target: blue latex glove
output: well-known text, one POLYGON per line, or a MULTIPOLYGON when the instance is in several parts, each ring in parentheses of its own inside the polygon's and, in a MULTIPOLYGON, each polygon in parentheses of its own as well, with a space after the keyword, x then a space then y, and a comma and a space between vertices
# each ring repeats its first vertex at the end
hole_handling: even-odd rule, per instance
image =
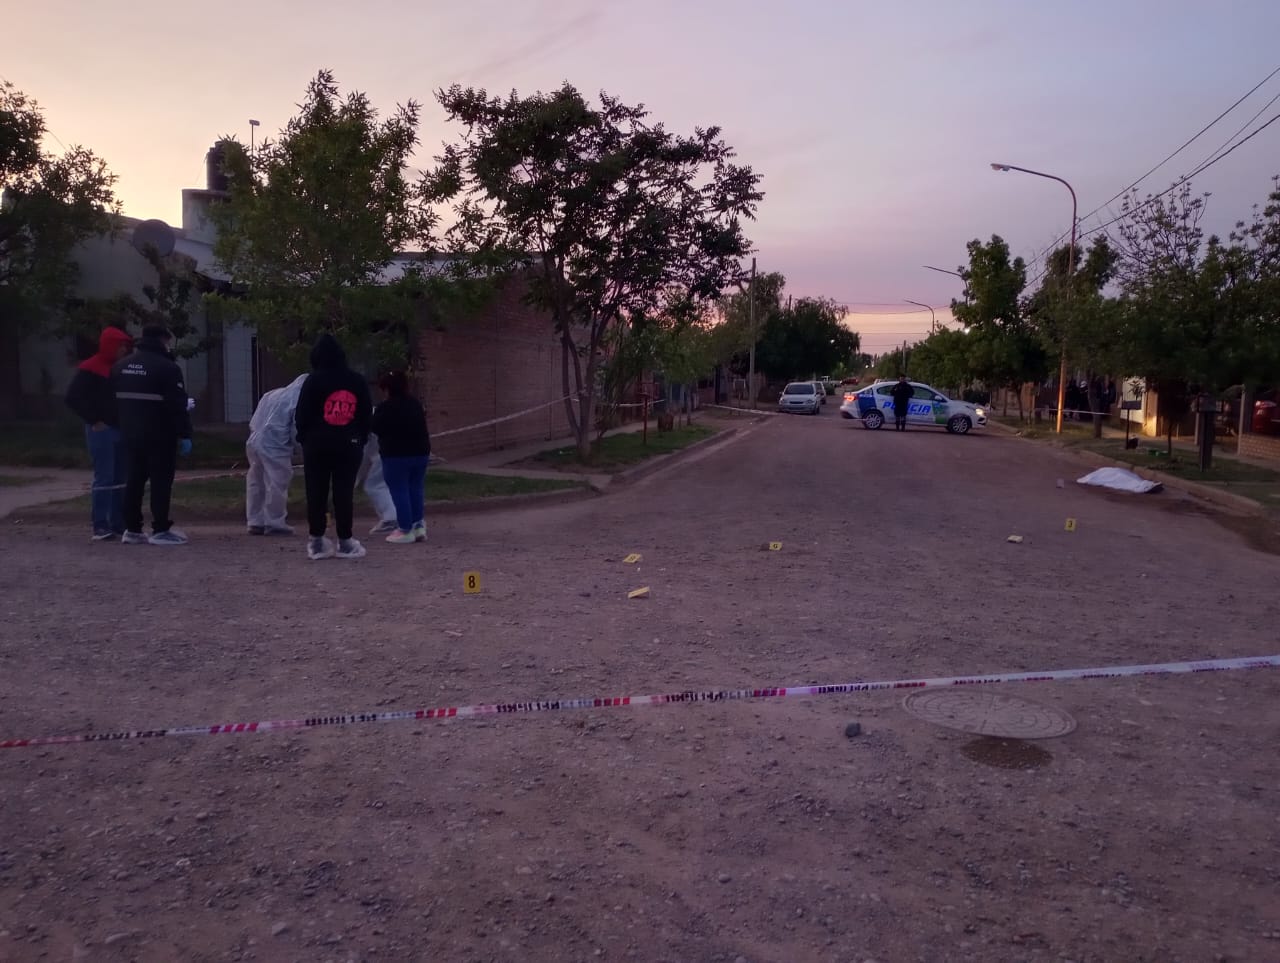
POLYGON ((183 456, 188 456, 191 454, 193 447, 192 440, 188 438, 184 438, 180 440, 179 449, 179 453, 183 456))

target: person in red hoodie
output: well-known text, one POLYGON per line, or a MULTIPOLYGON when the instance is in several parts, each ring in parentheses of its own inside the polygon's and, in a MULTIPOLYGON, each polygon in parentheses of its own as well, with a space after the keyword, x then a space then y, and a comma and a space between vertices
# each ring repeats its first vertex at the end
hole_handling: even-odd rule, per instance
POLYGON ((107 327, 100 334, 98 352, 81 363, 71 381, 66 394, 65 402, 84 423, 86 441, 93 466, 93 490, 91 496, 91 516, 94 541, 105 541, 120 537, 124 530, 123 509, 124 461, 115 392, 110 381, 112 366, 131 351, 134 341, 126 332, 115 327, 107 327))

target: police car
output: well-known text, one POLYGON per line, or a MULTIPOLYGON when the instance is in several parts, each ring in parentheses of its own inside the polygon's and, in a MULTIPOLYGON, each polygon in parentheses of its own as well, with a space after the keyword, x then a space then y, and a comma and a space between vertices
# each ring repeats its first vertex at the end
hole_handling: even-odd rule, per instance
MULTIPOLYGON (((943 427, 953 434, 967 434, 971 429, 986 427, 987 415, 985 408, 965 402, 952 400, 931 387, 921 383, 911 382, 913 396, 908 408, 908 427, 943 427)), ((844 394, 844 402, 840 409, 842 417, 861 420, 865 429, 880 429, 886 421, 894 418, 892 393, 897 381, 880 381, 856 391, 851 389, 844 394)))

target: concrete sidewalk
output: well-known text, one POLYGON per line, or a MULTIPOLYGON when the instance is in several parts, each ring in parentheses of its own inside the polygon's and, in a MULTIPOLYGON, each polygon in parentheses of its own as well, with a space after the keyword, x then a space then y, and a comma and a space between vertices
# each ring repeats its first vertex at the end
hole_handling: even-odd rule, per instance
MULTIPOLYGON (((439 461, 439 466, 447 470, 504 477, 520 477, 544 479, 580 481, 599 491, 606 489, 614 478, 611 474, 596 472, 575 472, 510 466, 517 462, 534 457, 542 452, 574 446, 575 442, 571 436, 558 439, 546 439, 456 459, 439 461)), ((643 430, 643 422, 633 422, 606 431, 605 436, 634 433, 643 430)), ((649 431, 656 431, 654 420, 650 419, 649 431)))
POLYGON ((87 494, 92 482, 92 472, 88 470, 16 467, 0 466, 0 476, 29 479, 29 483, 20 485, 0 485, 0 518, 5 518, 22 509, 73 499, 87 494))

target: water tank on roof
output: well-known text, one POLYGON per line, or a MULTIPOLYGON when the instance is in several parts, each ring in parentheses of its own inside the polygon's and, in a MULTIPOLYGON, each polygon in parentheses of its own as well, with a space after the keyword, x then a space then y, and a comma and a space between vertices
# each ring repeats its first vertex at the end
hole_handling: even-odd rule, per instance
POLYGON ((229 187, 229 180, 224 168, 226 157, 226 144, 219 140, 208 152, 206 156, 206 169, 207 189, 211 191, 227 191, 229 187))

